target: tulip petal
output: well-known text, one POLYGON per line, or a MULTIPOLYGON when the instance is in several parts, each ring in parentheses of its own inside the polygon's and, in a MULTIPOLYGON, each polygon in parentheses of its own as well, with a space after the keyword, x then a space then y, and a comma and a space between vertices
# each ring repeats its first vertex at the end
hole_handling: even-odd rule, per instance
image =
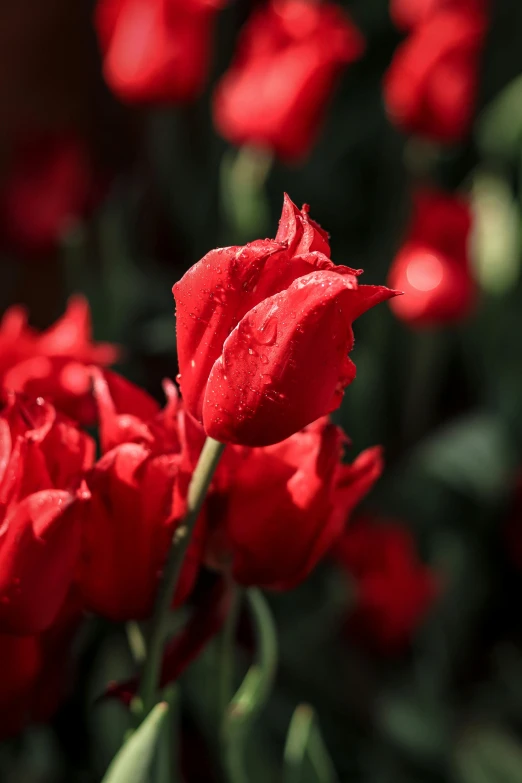
POLYGON ((203 419, 206 433, 218 440, 254 446, 268 445, 285 439, 311 422, 339 406, 344 388, 353 378, 356 370, 346 355, 353 346, 352 321, 367 309, 380 302, 395 296, 395 292, 383 287, 357 286, 355 278, 326 271, 317 271, 296 280, 288 289, 265 300, 248 312, 226 340, 222 354, 213 365, 208 381, 203 406, 203 419))
POLYGON ((185 403, 189 411, 200 420, 204 388, 211 368, 221 352, 223 344, 228 335, 249 309, 260 301, 255 291, 268 258, 283 249, 283 245, 271 240, 260 240, 241 247, 229 247, 212 250, 193 266, 173 288, 176 304, 179 366, 181 370, 181 387, 185 403))
POLYGON ((0 625, 11 632, 22 634, 37 633, 49 627, 58 615, 72 581, 80 551, 81 534, 79 505, 84 499, 61 490, 43 490, 30 496, 18 504, 7 514, 1 540, 0 583, 0 625))
POLYGON ((282 212, 276 236, 276 241, 287 243, 289 252, 295 255, 312 251, 319 251, 328 257, 330 253, 330 248, 328 240, 328 233, 308 216, 309 209, 308 205, 304 205, 300 211, 285 192, 282 212))

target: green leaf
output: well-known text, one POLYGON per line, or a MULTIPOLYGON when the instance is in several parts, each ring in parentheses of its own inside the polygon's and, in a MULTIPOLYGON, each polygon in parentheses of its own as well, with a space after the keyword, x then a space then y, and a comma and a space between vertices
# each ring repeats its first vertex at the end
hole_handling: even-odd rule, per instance
POLYGON ((499 728, 491 727, 472 727, 462 738, 455 752, 455 759, 457 779, 463 783, 484 783, 500 781, 504 783, 518 783, 522 778, 522 747, 517 741, 499 728))
POLYGON ((180 780, 178 739, 179 733, 179 689, 177 683, 172 683, 163 690, 163 697, 168 705, 168 714, 162 725, 154 767, 154 773, 152 777, 153 783, 175 783, 180 780))
POLYGON ((419 467, 453 489, 466 495, 481 503, 493 503, 502 498, 516 467, 516 456, 499 419, 485 411, 478 410, 440 430, 430 439, 422 444, 415 452, 413 462, 419 467))
POLYGON ((112 761, 101 783, 148 783, 150 770, 154 759, 159 735, 162 730, 163 724, 168 714, 168 703, 160 702, 153 709, 142 724, 129 738, 112 761))
POLYGON ((294 712, 288 731, 284 754, 284 783, 336 783, 338 779, 332 762, 316 722, 313 709, 309 705, 303 704, 298 706, 294 712))
POLYGON ((520 75, 509 84, 483 113, 478 122, 477 138, 480 149, 487 154, 498 156, 509 156, 517 154, 519 147, 522 130, 522 78, 520 75))

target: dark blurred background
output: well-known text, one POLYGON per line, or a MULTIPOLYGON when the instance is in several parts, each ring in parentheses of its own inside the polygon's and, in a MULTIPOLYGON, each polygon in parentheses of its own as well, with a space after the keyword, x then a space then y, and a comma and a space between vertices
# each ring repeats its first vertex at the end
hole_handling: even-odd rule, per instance
MULTIPOLYGON (((214 131, 210 111, 211 88, 229 63, 238 31, 256 2, 232 1, 217 17, 212 75, 203 98, 188 106, 131 108, 118 102, 104 85, 90 2, 18 0, 1 4, 0 16, 0 169, 7 178, 19 139, 71 128, 86 138, 101 194, 85 219, 72 222, 56 247, 35 254, 8 243, 1 255, 0 310, 17 301, 28 305, 33 325, 45 328, 63 312, 68 295, 79 290, 90 300, 96 337, 123 345, 125 358, 117 369, 161 398, 161 379, 177 375, 172 284, 210 248, 275 234, 284 190, 296 203, 309 202, 312 216, 331 233, 332 260, 365 270, 364 283, 383 283, 407 228, 413 180, 425 178, 447 190, 466 189, 474 210, 473 263, 481 294, 473 314, 457 325, 414 331, 382 305, 355 324, 357 376, 336 416, 352 440, 351 457, 367 446, 383 444, 386 458, 385 472, 365 504, 364 513, 411 530, 419 556, 438 580, 438 596, 408 629, 408 640, 398 647, 371 643, 345 628, 358 597, 349 578, 329 559, 296 591, 270 597, 279 632, 281 660, 276 689, 251 741, 249 764, 252 783, 279 781, 284 738, 295 705, 306 701, 316 708, 323 736, 342 783, 513 783, 522 780, 522 498, 516 499, 522 440, 522 280, 521 276, 522 154, 522 4, 517 0, 492 0, 474 128, 466 142, 443 149, 402 135, 387 119, 380 85, 401 36, 390 22, 387 0, 358 0, 344 4, 367 40, 365 56, 344 71, 319 139, 305 163, 291 167, 274 162, 254 216, 238 222, 230 206, 232 148, 214 131)), ((104 682, 131 665, 122 631, 97 624, 79 642, 79 688, 51 724, 0 746, 0 776, 5 783, 89 782, 98 780, 125 731, 125 714, 119 705, 90 706, 104 682)), ((181 682, 183 741, 187 781, 213 781, 212 764, 205 765, 205 747, 216 741, 207 698, 212 660, 211 648, 187 673, 181 682)), ((389 616, 416 601, 417 581, 400 582, 389 582, 389 616)))

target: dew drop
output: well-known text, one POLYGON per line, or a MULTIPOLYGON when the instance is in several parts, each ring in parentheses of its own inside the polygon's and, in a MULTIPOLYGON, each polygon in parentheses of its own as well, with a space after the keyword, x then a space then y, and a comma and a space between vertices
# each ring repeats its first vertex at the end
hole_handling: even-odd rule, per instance
POLYGON ((270 345, 274 344, 277 337, 277 320, 275 316, 269 316, 261 326, 257 330, 254 335, 254 339, 260 344, 265 345, 270 345))

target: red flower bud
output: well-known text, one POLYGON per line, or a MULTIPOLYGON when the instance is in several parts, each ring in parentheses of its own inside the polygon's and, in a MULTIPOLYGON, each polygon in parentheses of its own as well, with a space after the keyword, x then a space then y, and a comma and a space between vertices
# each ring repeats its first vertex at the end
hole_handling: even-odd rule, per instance
POLYGON ((439 591, 439 586, 433 572, 419 560, 411 534, 399 523, 378 524, 373 520, 365 518, 349 528, 334 549, 334 555, 342 567, 355 582, 355 607, 348 621, 350 635, 356 634, 365 643, 376 647, 381 650, 393 652, 407 644, 413 632, 425 616, 439 591))
POLYGON ((329 250, 326 234, 287 198, 276 240, 260 240, 241 247, 229 247, 211 251, 185 274, 173 289, 176 302, 178 349, 182 393, 188 411, 202 423, 207 434, 220 441, 255 446, 272 444, 288 437, 319 417, 337 408, 342 400, 344 389, 355 377, 355 367, 347 355, 353 345, 352 321, 375 304, 395 296, 396 292, 383 287, 358 285, 356 271, 344 266, 335 266, 323 251, 329 250))
POLYGON ((224 4, 219 0, 99 0, 96 12, 96 25, 104 58, 104 75, 111 88, 123 101, 169 103, 189 100, 197 96, 203 88, 207 74, 211 48, 212 24, 215 13, 224 4))
POLYGON ((282 158, 297 159, 307 155, 316 138, 337 77, 342 68, 359 57, 364 47, 363 39, 343 10, 333 3, 311 3, 306 0, 272 0, 254 12, 241 33, 237 53, 228 71, 217 86, 214 102, 214 118, 217 127, 224 137, 237 146, 248 144, 269 149, 282 158))
POLYGON ((404 291, 405 295, 393 301, 391 307, 397 316, 412 325, 421 327, 439 325, 463 318, 468 314, 476 298, 476 287, 470 268, 468 242, 471 229, 472 217, 469 205, 464 199, 431 191, 421 191, 416 196, 412 221, 407 238, 392 264, 389 275, 389 283, 404 291))
MULTIPOLYGON (((451 143, 458 141, 468 132, 473 117, 478 81, 479 59, 483 44, 486 27, 486 20, 482 0, 465 3, 449 3, 424 14, 420 14, 420 19, 407 39, 398 47, 385 78, 384 91, 385 99, 391 118, 401 127, 408 131, 436 141, 451 143)), ((417 21, 417 11, 413 10, 413 20, 417 21)))
POLYGON ((209 532, 206 555, 208 565, 230 572, 238 583, 283 590, 292 588, 306 577, 341 534, 352 509, 370 489, 382 471, 381 449, 370 449, 362 453, 352 465, 341 465, 343 432, 323 418, 284 441, 272 446, 260 448, 229 447, 225 453, 208 501, 208 518, 209 532))
POLYGON ((92 166, 85 143, 73 133, 33 133, 28 137, 17 140, 11 153, 10 164, 0 191, 0 232, 2 239, 10 249, 30 255, 52 252, 68 228, 91 208, 99 188, 94 180, 92 166))

